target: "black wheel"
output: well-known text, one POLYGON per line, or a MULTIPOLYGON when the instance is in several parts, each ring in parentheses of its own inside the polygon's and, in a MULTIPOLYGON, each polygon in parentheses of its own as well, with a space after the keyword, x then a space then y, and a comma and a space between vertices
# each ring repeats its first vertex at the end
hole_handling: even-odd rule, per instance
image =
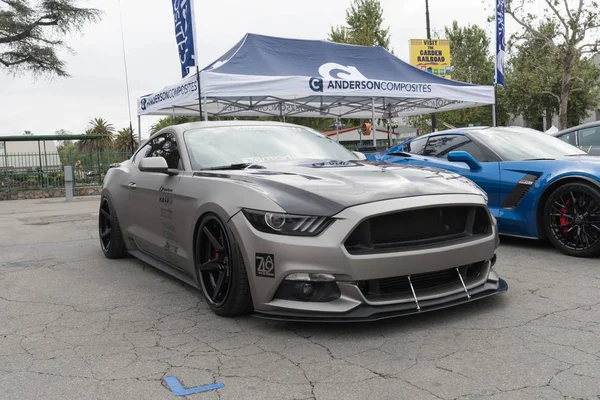
POLYGON ((250 313, 253 307, 246 269, 240 250, 231 232, 216 215, 210 214, 203 217, 199 225, 196 241, 195 254, 197 276, 205 298, 210 308, 218 315, 230 317, 250 313))
POLYGON ((594 186, 583 183, 568 183, 558 188, 549 196, 544 208, 544 227, 549 239, 555 247, 567 255, 579 257, 592 257, 600 254, 600 191, 594 186))
POLYGON ((126 248, 121 231, 117 216, 108 197, 102 197, 99 212, 99 235, 101 247, 104 254, 108 259, 122 258, 126 256, 126 248))

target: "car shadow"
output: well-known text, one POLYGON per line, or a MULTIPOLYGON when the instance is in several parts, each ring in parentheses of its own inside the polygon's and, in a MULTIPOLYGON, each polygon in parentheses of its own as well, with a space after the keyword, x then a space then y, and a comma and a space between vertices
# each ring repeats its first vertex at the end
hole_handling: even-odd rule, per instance
POLYGON ((539 249, 550 249, 558 251, 554 247, 548 239, 533 239, 523 238, 511 236, 500 235, 500 245, 509 245, 513 247, 532 249, 530 248, 539 249))
MULTIPOLYGON (((350 322, 342 321, 320 322, 300 322, 264 319, 252 314, 244 317, 233 318, 256 324, 268 325, 272 329, 286 331, 292 331, 299 335, 308 337, 320 333, 325 333, 331 335, 349 334, 354 335, 381 335, 382 331, 390 331, 399 332, 417 329, 426 330, 456 323, 456 321, 462 321, 466 325, 486 317, 489 313, 499 311, 509 307, 510 286, 508 293, 501 294, 442 309, 407 315, 377 320, 357 321, 350 322)), ((176 278, 133 257, 128 257, 123 262, 129 262, 139 269, 141 273, 154 275, 158 279, 179 287, 187 293, 193 301, 205 303, 201 290, 181 281, 176 278)), ((215 315, 214 318, 222 318, 215 315)))

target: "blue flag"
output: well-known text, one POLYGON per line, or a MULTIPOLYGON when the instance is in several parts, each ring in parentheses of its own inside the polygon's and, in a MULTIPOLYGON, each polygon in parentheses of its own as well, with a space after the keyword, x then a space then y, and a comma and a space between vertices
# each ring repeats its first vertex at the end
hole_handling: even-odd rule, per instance
POLYGON ((505 0, 496 0, 496 42, 495 61, 495 83, 503 87, 505 86, 505 74, 504 67, 505 51, 506 47, 505 42, 505 0))
POLYGON ((190 68, 196 66, 194 18, 192 4, 192 0, 172 0, 173 11, 175 27, 175 33, 181 67, 182 78, 186 76, 190 73, 190 68))

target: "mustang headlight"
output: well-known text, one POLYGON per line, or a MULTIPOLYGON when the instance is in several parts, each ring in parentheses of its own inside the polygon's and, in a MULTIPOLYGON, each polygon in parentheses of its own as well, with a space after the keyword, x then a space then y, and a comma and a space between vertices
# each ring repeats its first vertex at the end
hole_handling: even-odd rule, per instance
POLYGON ((243 213, 256 230, 268 233, 288 235, 305 236, 316 236, 322 232, 332 221, 330 217, 314 216, 296 215, 281 213, 244 209, 243 213))

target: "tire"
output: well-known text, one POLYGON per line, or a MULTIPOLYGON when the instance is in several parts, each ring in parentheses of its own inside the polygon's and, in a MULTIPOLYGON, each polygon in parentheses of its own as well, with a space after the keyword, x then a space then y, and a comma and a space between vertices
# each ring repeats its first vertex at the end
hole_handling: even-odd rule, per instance
POLYGON ((225 317, 234 317, 248 314, 253 311, 253 306, 246 268, 242 255, 236 240, 230 229, 214 214, 210 213, 203 216, 199 222, 196 238, 194 255, 197 278, 207 304, 217 315, 225 317), (224 274, 222 279, 221 286, 217 289, 221 275, 224 274), (205 228, 212 234, 212 240, 206 232, 205 228), (223 283, 228 285, 226 290, 222 289, 223 283), (219 251, 217 244, 224 248, 219 251))
POLYGON ((600 255, 600 190, 591 184, 583 183, 566 183, 552 192, 544 205, 543 216, 543 225, 547 236, 552 244, 564 254, 575 257, 595 257, 600 255))
POLYGON ((100 204, 98 221, 99 225, 99 236, 101 248, 105 256, 110 259, 126 258, 127 253, 125 244, 118 219, 114 208, 108 197, 102 196, 100 204))

